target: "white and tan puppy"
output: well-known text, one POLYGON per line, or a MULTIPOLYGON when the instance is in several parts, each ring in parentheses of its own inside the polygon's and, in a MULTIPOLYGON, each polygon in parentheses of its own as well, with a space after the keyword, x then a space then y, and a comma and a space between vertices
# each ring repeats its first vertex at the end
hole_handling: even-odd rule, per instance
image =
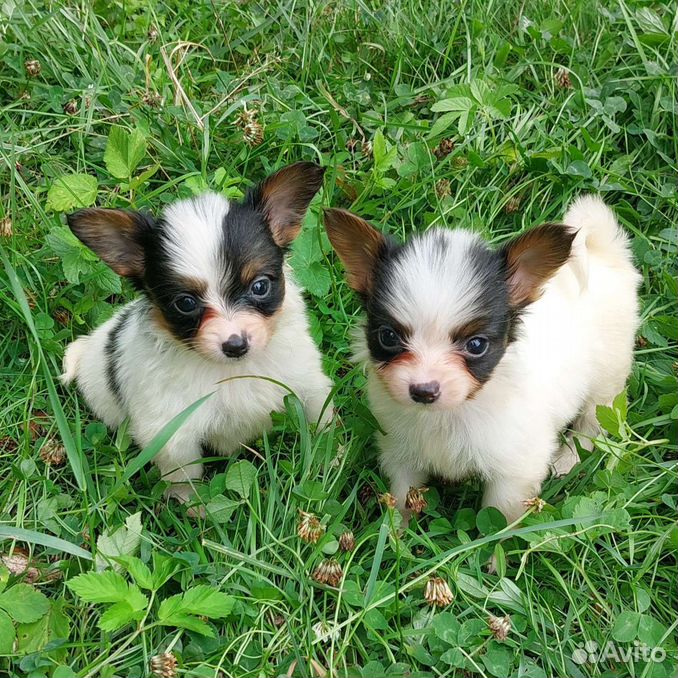
POLYGON ((129 417, 133 439, 143 447, 177 414, 206 394, 214 393, 169 440, 155 459, 164 480, 172 483, 167 493, 184 502, 194 496, 191 481, 202 477, 201 453, 204 448, 226 455, 271 428, 270 412, 284 410, 285 389, 265 379, 247 378, 221 381, 250 374, 283 383, 303 400, 309 421, 328 420, 332 404, 327 402, 331 384, 322 370, 319 352, 310 335, 303 298, 284 260, 285 251, 299 232, 309 203, 322 184, 323 169, 313 163, 303 162, 286 167, 266 179, 240 202, 229 202, 223 196, 211 193, 169 205, 158 219, 140 213, 111 209, 85 209, 68 217, 73 233, 116 272, 131 279, 142 295, 89 335, 70 344, 64 358, 63 382, 76 381, 90 408, 112 429, 129 417))
POLYGON ((562 443, 563 430, 572 429, 585 446, 598 432, 596 404, 609 404, 623 389, 632 364, 634 337, 638 322, 637 288, 639 283, 627 240, 610 209, 597 197, 585 196, 572 203, 561 224, 547 224, 529 230, 494 251, 477 234, 464 230, 431 229, 398 246, 360 218, 342 210, 326 210, 325 222, 329 238, 346 268, 349 283, 362 297, 368 321, 357 353, 367 366, 369 403, 385 434, 379 436, 382 468, 391 480, 391 490, 402 509, 409 488, 422 486, 431 474, 454 480, 478 474, 485 482, 483 504, 498 507, 511 522, 525 511, 524 501, 537 495, 550 469, 565 474, 578 460, 571 436, 562 443))

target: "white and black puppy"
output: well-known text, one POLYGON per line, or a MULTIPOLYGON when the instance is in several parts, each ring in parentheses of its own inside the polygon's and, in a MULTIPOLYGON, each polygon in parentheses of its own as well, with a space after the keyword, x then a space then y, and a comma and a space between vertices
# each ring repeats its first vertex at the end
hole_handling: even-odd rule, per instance
POLYGON ((596 404, 609 404, 623 389, 632 364, 634 336, 638 323, 637 289, 639 282, 627 241, 611 210, 597 197, 585 196, 572 203, 561 224, 546 224, 529 230, 494 251, 474 232, 434 228, 400 245, 391 242, 361 218, 342 210, 326 210, 325 222, 330 241, 346 267, 348 282, 362 297, 368 320, 357 356, 367 364, 369 402, 385 434, 379 437, 382 467, 391 480, 391 490, 402 509, 409 488, 422 486, 431 474, 454 480, 477 474, 485 481, 483 504, 498 507, 511 522, 525 511, 524 501, 537 496, 550 468, 564 474, 579 460, 571 438, 573 430, 585 446, 597 433, 596 404), (560 438, 564 429, 572 429, 564 443, 560 438))
POLYGON ((204 395, 214 392, 169 441, 155 459, 164 480, 172 483, 167 493, 184 502, 193 496, 191 481, 202 477, 201 449, 227 454, 259 436, 271 426, 270 412, 284 410, 283 399, 287 391, 269 380, 281 381, 302 399, 309 422, 325 422, 331 415, 331 403, 327 402, 332 383, 322 371, 320 354, 310 335, 302 294, 285 263, 285 251, 299 232, 310 201, 322 185, 323 169, 312 162, 300 162, 281 169, 250 191, 242 202, 231 202, 214 192, 169 205, 158 219, 136 212, 114 209, 83 209, 67 218, 73 233, 117 273, 130 279, 142 294, 94 332, 75 341, 65 350, 63 383, 75 380, 92 411, 113 429, 129 417, 133 439, 143 447, 177 414, 204 395), (246 378, 219 382, 248 374, 269 379, 246 378))

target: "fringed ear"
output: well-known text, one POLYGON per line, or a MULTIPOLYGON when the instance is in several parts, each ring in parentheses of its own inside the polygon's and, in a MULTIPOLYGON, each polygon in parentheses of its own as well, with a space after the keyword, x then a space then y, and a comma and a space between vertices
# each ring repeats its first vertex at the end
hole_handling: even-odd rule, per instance
POLYGON ((262 212, 267 221, 276 244, 281 247, 288 247, 301 231, 302 222, 311 201, 322 185, 324 169, 318 165, 310 162, 299 162, 283 168, 267 178, 249 193, 246 202, 262 212))
POLYGON ((500 251, 505 261, 510 303, 513 308, 521 308, 537 300, 541 295, 543 286, 569 258, 573 241, 576 234, 565 225, 548 223, 531 229, 504 245, 500 251))
POLYGON ((377 259, 381 256, 388 246, 388 242, 384 235, 371 226, 368 222, 348 211, 341 209, 325 209, 324 214, 324 221, 329 240, 344 265, 348 283, 354 290, 363 295, 369 295, 372 289, 374 270, 377 259))
POLYGON ((152 227, 153 223, 150 217, 138 212, 116 209, 89 208, 84 209, 67 216, 67 222, 73 233, 119 275, 131 278, 142 278, 145 267, 145 259, 141 235, 152 227))

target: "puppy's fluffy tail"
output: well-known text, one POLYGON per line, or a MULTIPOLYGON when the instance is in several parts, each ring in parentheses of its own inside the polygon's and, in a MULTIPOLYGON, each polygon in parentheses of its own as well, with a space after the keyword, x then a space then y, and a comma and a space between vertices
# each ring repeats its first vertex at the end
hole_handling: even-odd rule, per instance
POLYGON ((627 236, 619 225, 613 212, 598 195, 582 195, 571 203, 563 219, 564 223, 577 232, 572 248, 571 262, 583 290, 587 287, 588 280, 589 258, 593 256, 602 259, 608 265, 614 267, 623 267, 632 265, 632 257, 627 236))
POLYGON ((65 385, 69 385, 74 381, 78 374, 80 362, 82 356, 86 348, 87 343, 89 336, 83 336, 68 345, 64 354, 63 363, 63 372, 60 376, 61 382, 65 385))

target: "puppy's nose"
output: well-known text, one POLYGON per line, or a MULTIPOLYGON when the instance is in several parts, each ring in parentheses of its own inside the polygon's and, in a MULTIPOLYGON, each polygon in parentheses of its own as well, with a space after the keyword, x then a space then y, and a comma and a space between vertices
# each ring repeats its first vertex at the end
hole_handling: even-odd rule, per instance
POLYGON ((222 343, 222 352, 228 357, 234 358, 243 356, 248 350, 248 341, 243 335, 232 334, 226 341, 222 343))
POLYGON ((409 392, 412 399, 416 402, 426 404, 434 403, 438 398, 440 394, 440 385, 438 381, 432 381, 427 383, 415 384, 411 384, 409 387, 409 392))

